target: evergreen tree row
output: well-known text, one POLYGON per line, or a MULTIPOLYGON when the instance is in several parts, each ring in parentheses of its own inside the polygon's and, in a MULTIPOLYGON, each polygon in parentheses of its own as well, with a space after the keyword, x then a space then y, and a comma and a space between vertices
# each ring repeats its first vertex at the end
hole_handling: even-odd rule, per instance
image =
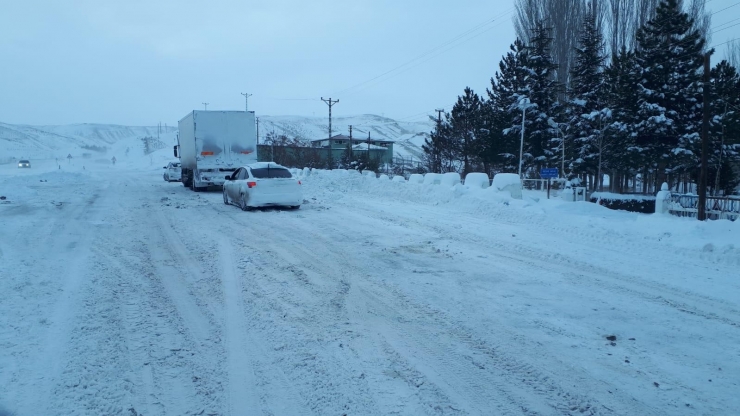
MULTIPOLYGON (((503 59, 484 97, 467 88, 433 131, 423 147, 428 168, 436 172, 455 171, 465 174, 472 171, 497 172, 519 172, 522 127, 524 134, 521 168, 524 176, 537 179, 540 168, 557 166, 568 179, 581 178, 592 189, 601 188, 606 174, 610 179, 610 190, 620 192, 634 191, 653 192, 664 181, 674 189, 692 191, 690 184, 698 182, 701 153, 701 132, 704 103, 703 68, 705 41, 678 0, 662 0, 653 18, 636 32, 636 50, 622 49, 607 58, 603 40, 593 9, 585 15, 567 87, 557 82, 557 64, 551 57, 552 31, 542 21, 535 25, 528 44, 517 38, 503 59)), ((713 191, 733 192, 740 182, 740 74, 728 61, 721 61, 711 69, 709 185, 713 191)))

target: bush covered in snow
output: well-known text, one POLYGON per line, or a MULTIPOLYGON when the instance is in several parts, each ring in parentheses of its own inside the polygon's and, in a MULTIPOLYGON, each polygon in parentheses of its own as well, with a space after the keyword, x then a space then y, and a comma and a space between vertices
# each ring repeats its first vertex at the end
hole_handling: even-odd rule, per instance
POLYGON ((600 205, 610 209, 641 213, 655 213, 655 196, 602 193, 595 192, 591 195, 589 199, 591 203, 597 203, 600 205))
POLYGON ((494 176, 491 187, 496 191, 510 193, 511 197, 517 199, 522 199, 522 185, 521 180, 517 174, 509 173, 499 173, 494 176))
POLYGON ((413 183, 422 184, 424 181, 424 175, 420 174, 411 174, 408 179, 409 183, 413 183))
POLYGON ((464 184, 471 189, 485 189, 489 187, 490 183, 488 175, 485 173, 475 172, 471 172, 466 175, 464 184))
POLYGON ((461 181, 460 174, 456 172, 448 172, 443 174, 440 181, 440 185, 448 187, 454 186, 458 184, 460 184, 461 181))
POLYGON ((428 173, 424 175, 424 177, 423 184, 428 185, 435 185, 440 184, 441 179, 441 175, 436 173, 428 173))

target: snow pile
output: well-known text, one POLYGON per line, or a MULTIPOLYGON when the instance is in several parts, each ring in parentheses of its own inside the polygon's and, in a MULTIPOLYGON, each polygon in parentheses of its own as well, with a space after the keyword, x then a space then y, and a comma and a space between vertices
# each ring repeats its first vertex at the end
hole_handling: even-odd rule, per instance
POLYGON ((389 176, 385 174, 382 174, 378 176, 378 179, 382 180, 387 181, 389 180, 389 176))
POLYGON ((406 180, 403 176, 397 175, 395 175, 392 179, 393 182, 398 182, 405 183, 406 181, 406 180))
POLYGON ((471 172, 466 175, 464 184, 471 189, 485 189, 489 188, 490 179, 486 173, 475 172, 471 172))

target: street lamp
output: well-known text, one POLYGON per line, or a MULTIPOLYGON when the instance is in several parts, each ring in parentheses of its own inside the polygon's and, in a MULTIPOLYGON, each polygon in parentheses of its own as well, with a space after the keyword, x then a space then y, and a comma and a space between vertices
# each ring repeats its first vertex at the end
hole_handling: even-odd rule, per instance
POLYGON ((529 99, 525 97, 525 98, 520 99, 519 104, 522 110, 522 123, 521 132, 520 149, 519 166, 518 173, 521 180, 522 177, 523 153, 523 148, 525 132, 526 110, 529 106, 536 106, 536 104, 531 104, 529 99))
POLYGON ((548 123, 549 125, 557 130, 559 138, 561 138, 562 156, 561 171, 561 175, 565 178, 564 170, 565 154, 565 148, 564 144, 565 140, 565 136, 561 131, 559 127, 559 123, 555 122, 552 118, 548 118, 548 123))

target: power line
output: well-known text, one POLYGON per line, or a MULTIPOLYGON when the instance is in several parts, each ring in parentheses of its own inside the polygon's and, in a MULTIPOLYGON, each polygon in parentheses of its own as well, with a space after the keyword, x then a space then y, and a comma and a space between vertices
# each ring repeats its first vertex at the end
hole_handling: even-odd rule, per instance
MULTIPOLYGON (((346 92, 357 88, 379 79, 409 65, 439 50, 464 38, 470 34, 475 32, 491 24, 507 14, 510 14, 514 9, 513 7, 505 12, 495 17, 473 27, 445 42, 425 52, 406 62, 370 79, 341 90, 337 92, 337 94, 346 92)), ((474 36, 468 39, 464 39, 463 42, 472 39, 474 36)))
POLYGON ((720 24, 714 28, 716 30, 720 28, 729 24, 730 23, 740 20, 740 18, 736 18, 731 20, 730 20, 721 24, 720 24))

